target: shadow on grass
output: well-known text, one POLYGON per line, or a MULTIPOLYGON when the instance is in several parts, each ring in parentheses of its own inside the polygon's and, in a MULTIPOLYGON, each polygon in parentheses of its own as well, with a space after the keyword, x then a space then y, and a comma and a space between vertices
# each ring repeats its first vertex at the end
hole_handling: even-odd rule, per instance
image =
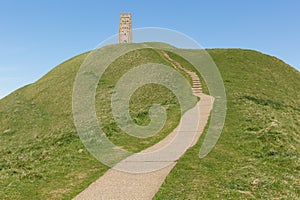
POLYGON ((300 112, 300 108, 295 107, 290 105, 286 105, 281 102, 277 101, 275 101, 268 99, 264 99, 256 98, 252 96, 246 95, 241 98, 249 100, 259 105, 265 106, 269 106, 275 109, 279 110, 283 110, 285 108, 290 108, 296 111, 300 112))

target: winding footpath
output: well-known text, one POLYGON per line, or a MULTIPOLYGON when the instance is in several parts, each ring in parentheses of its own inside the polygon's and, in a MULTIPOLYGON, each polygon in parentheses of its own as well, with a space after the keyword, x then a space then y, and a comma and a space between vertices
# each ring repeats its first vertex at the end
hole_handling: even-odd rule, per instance
POLYGON ((137 154, 130 156, 119 163, 113 168, 109 170, 102 176, 82 192, 73 199, 76 200, 137 200, 152 199, 164 181, 167 176, 176 164, 178 159, 184 154, 187 149, 196 144, 206 125, 213 105, 213 97, 203 94, 201 86, 200 80, 196 73, 185 68, 179 63, 174 60, 165 52, 161 51, 165 59, 169 61, 176 68, 185 72, 191 77, 193 82, 192 89, 194 95, 200 97, 200 101, 196 105, 196 106, 186 112, 182 117, 178 127, 171 132, 168 136, 156 144, 137 154))

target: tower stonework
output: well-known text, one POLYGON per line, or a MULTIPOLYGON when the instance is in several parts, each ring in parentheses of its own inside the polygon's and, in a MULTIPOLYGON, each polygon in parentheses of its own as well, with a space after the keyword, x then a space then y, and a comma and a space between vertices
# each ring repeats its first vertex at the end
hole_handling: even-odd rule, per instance
POLYGON ((119 32, 119 43, 132 43, 132 23, 131 14, 129 13, 121 13, 120 15, 119 32))

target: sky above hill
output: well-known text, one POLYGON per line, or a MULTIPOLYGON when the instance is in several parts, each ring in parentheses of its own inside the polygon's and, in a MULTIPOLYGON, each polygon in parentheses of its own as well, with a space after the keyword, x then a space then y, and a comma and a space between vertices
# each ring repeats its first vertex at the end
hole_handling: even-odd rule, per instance
POLYGON ((207 1, 203 0, 175 0, 171 1, 153 0, 149 1, 143 0, 103 0, 99 1, 95 0, 78 1, 64 0, 34 1, 0 0, 0 99, 16 89, 37 80, 55 66, 67 59, 94 48, 102 41, 118 32, 119 12, 131 12, 133 19, 133 28, 152 27, 159 27, 171 29, 181 32, 193 38, 205 48, 243 48, 252 49, 278 57, 294 67, 300 71, 300 1, 295 0, 275 1, 265 1, 253 0, 249 1, 229 0, 224 1, 214 0, 207 1))

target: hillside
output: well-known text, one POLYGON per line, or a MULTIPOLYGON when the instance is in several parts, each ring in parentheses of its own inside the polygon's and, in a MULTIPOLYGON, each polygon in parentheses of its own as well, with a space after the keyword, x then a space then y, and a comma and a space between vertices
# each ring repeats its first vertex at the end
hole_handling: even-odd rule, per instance
POLYGON ((298 199, 300 195, 300 95, 300 73, 276 58, 253 51, 236 49, 213 49, 208 51, 216 63, 222 75, 226 89, 228 104, 226 123, 221 136, 213 151, 203 159, 195 159, 198 155, 203 138, 182 157, 157 194, 155 199, 265 199, 298 199))
MULTIPOLYGON (((157 195, 156 199, 194 199, 198 198, 211 199, 242 199, 255 197, 260 198, 293 198, 300 195, 299 161, 300 157, 300 125, 299 121, 300 111, 300 73, 276 58, 253 51, 236 49, 213 49, 208 51, 219 68, 223 78, 228 98, 228 108, 225 126, 216 148, 205 158, 201 160, 198 157, 201 141, 182 158, 174 169, 157 195), (259 183, 253 185, 255 179, 259 183)), ((72 112, 72 98, 73 84, 77 72, 87 53, 75 57, 59 65, 35 83, 19 89, 0 101, 0 199, 70 199, 105 172, 108 168, 97 161, 86 151, 77 134, 73 123, 72 112)), ((160 103, 167 108, 168 120, 161 133, 149 139, 139 139, 123 134, 113 121, 110 108, 110 91, 118 79, 128 70, 143 63, 154 62, 172 66, 154 49, 143 49, 126 54, 114 62, 106 72, 97 89, 96 104, 97 115, 110 139, 123 148, 136 152, 152 145, 167 135, 179 122, 179 106, 175 96, 167 89, 156 84, 147 85, 137 91, 132 97, 130 108, 132 116, 139 125, 149 123, 148 108, 154 103, 160 103)), ((180 62, 189 65, 179 57, 174 57, 180 62)))

